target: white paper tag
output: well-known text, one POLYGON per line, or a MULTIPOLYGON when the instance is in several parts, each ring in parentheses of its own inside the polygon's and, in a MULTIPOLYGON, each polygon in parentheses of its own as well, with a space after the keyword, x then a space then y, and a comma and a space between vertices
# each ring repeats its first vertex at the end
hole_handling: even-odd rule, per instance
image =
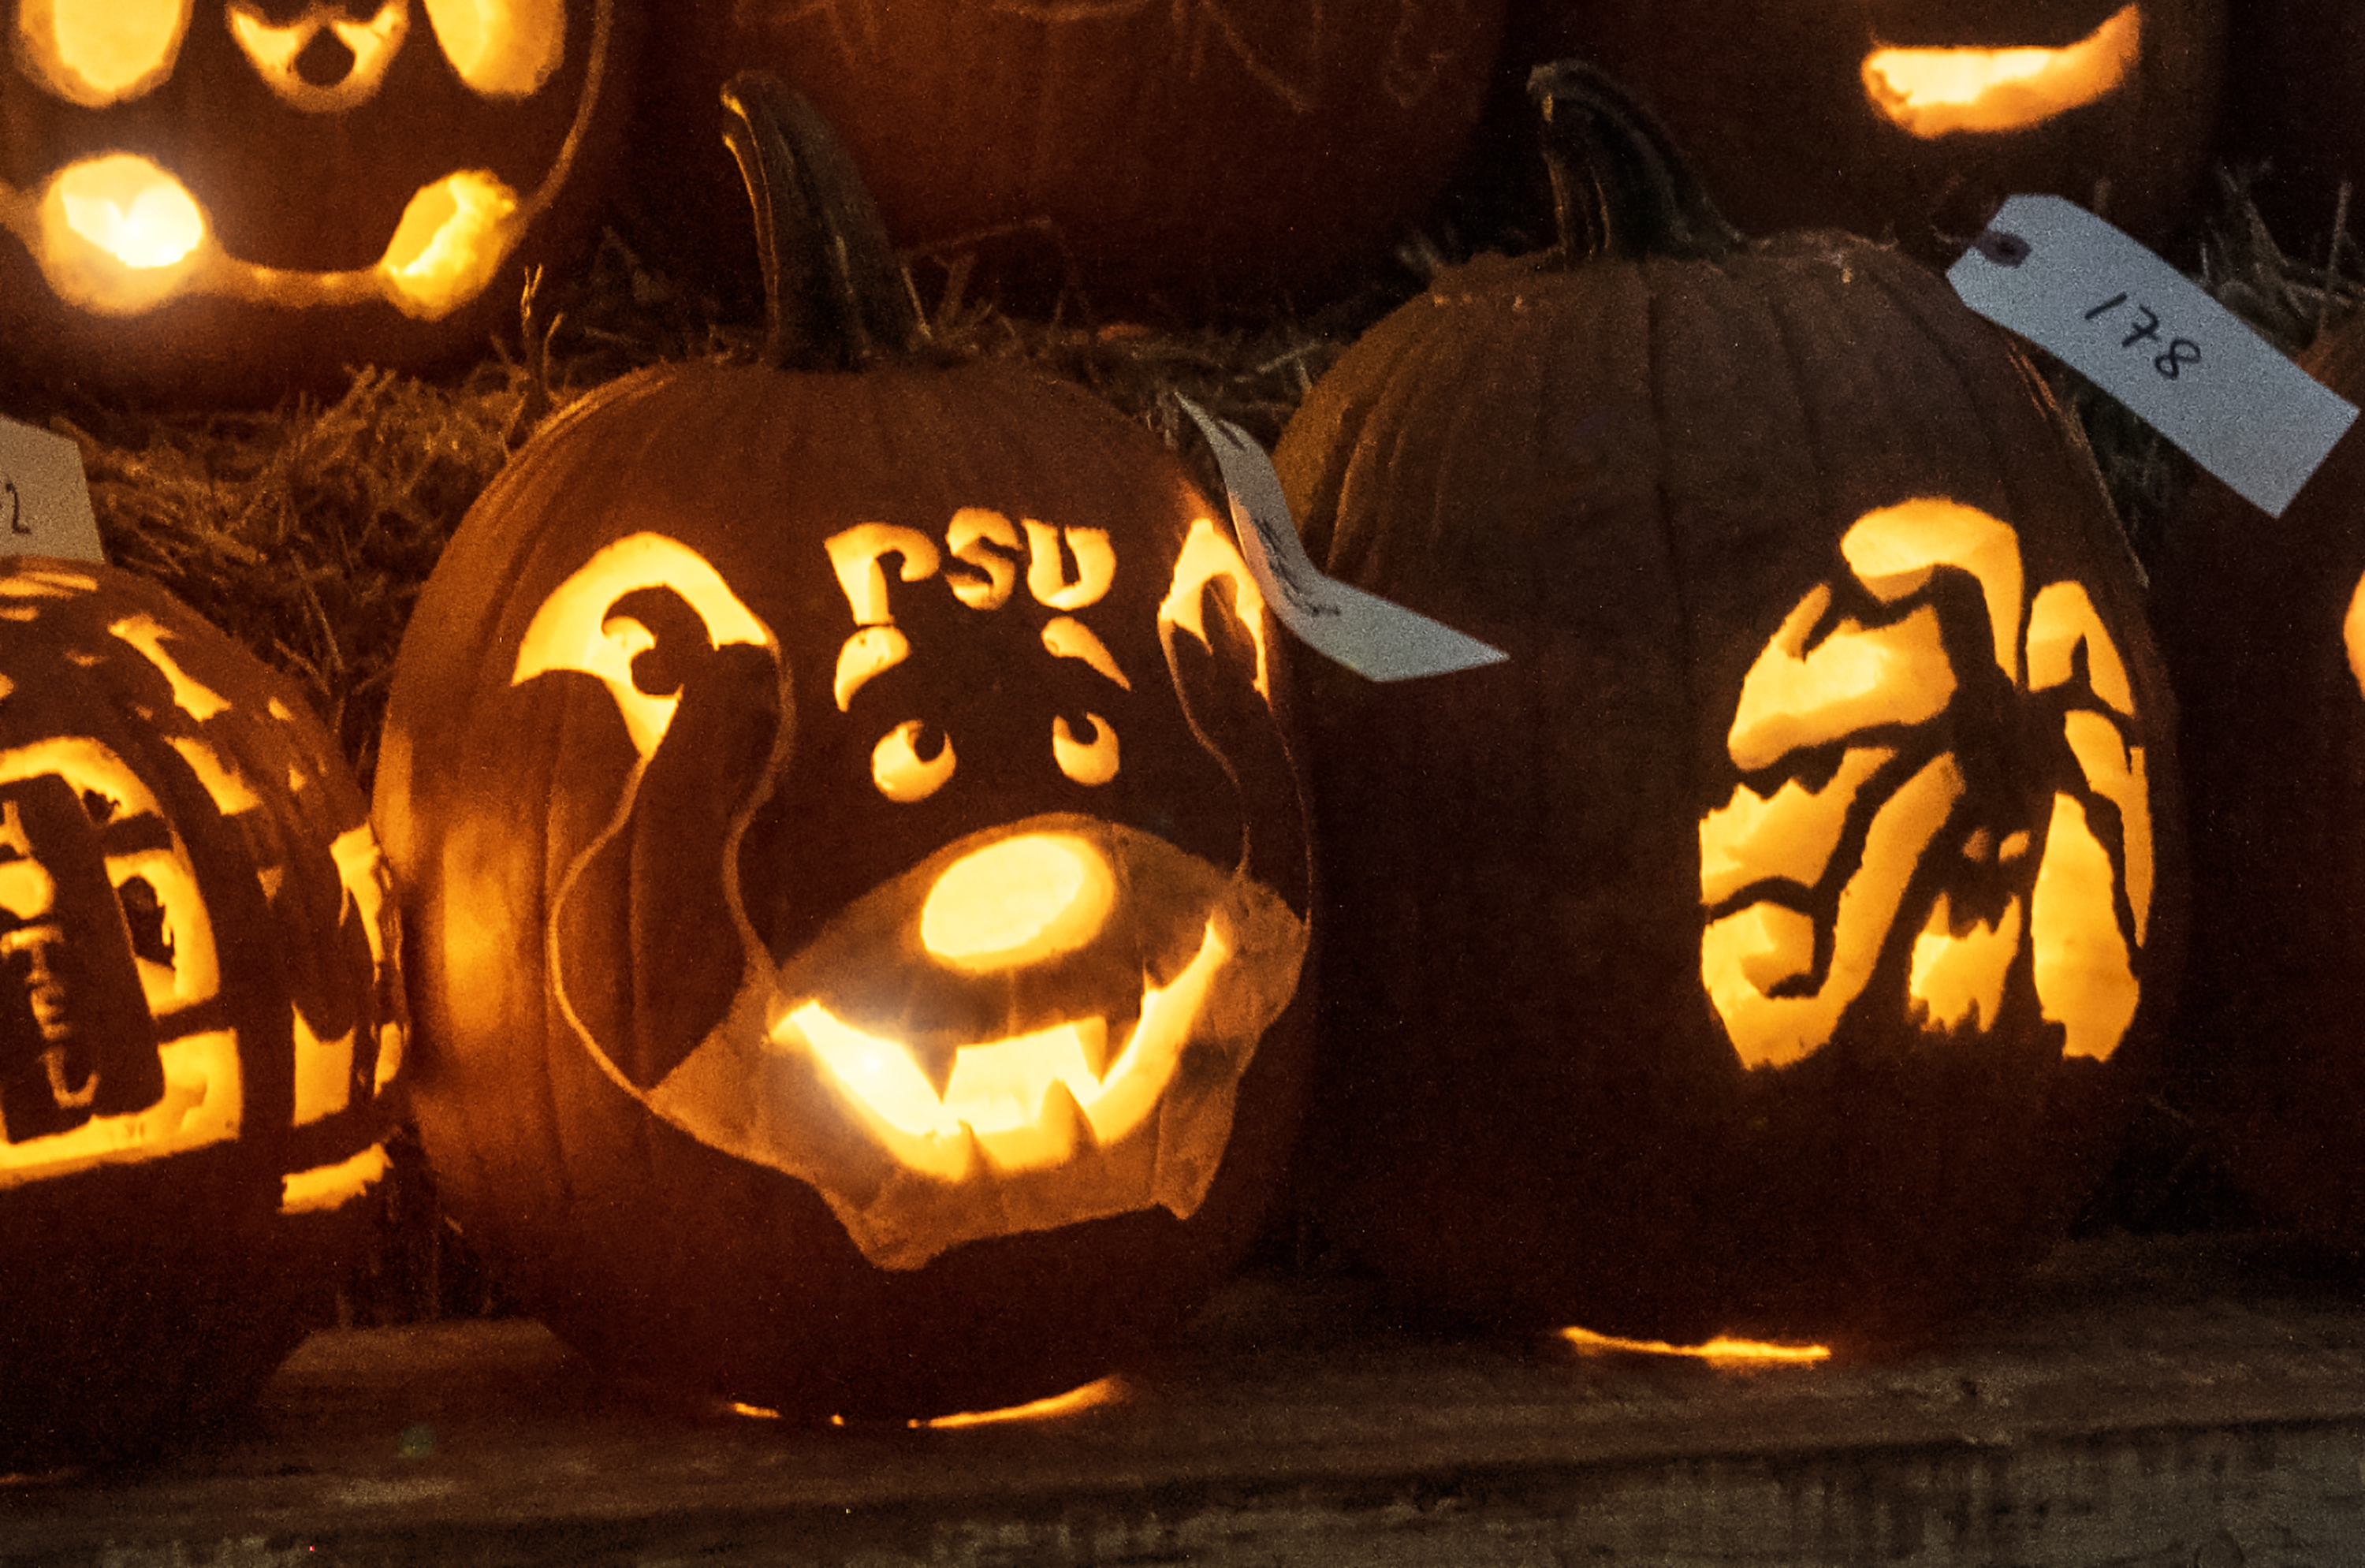
POLYGON ((2203 466, 2269 513, 2279 516, 2356 418, 2357 408, 2322 386, 2167 263, 2101 219, 2061 196, 2021 195, 2009 199, 1948 273, 1949 282, 1970 308, 2056 353, 2108 392, 2203 466))
POLYGON ((1373 680, 1391 681, 1451 672, 1506 660, 1508 655, 1435 620, 1324 576, 1306 554, 1269 454, 1241 430, 1177 396, 1177 401, 1205 433, 1217 462, 1244 558, 1266 599, 1289 630, 1317 651, 1373 680))
POLYGON ((105 563, 78 444, 71 439, 7 419, 0 419, 0 554, 41 554, 105 563))

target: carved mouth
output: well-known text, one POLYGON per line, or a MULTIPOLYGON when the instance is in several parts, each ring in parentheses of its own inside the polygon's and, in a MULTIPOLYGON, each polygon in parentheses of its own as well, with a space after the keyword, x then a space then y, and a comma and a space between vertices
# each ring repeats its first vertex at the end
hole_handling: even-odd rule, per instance
POLYGON ((2128 3, 2083 39, 2060 48, 1882 48, 1863 62, 1862 75, 1866 96, 1879 113, 1916 138, 1932 139, 1956 132, 2011 132, 2033 126, 2102 99, 2117 90, 2134 69, 2142 49, 2140 6, 2128 3))
POLYGON ((1185 1218, 1199 1207, 1226 1153, 1238 1088, 1267 1029, 1295 994, 1307 941, 1305 922, 1273 891, 1138 829, 1059 812, 961 839, 855 902, 781 969, 752 975, 728 1017, 646 1092, 611 1074, 658 1114, 713 1147, 807 1181, 875 1264, 911 1269, 959 1242, 1160 1206, 1185 1218), (949 915, 946 892, 964 877, 988 891, 985 916, 949 915))
POLYGON ((1169 986, 1144 983, 1134 1023, 1122 1049, 1110 1058, 1111 1020, 1097 1013, 1007 1038, 954 1047, 944 1083, 933 1086, 906 1045, 851 1027, 817 1001, 808 1001, 784 1017, 771 1033, 774 1047, 802 1046, 827 1067, 845 1102, 906 1166, 946 1181, 960 1180, 981 1159, 999 1170, 1026 1170, 1060 1163, 1080 1149, 1112 1144, 1145 1122, 1171 1080, 1229 946, 1212 922, 1194 958, 1169 986))
POLYGON ((539 208, 486 171, 460 171, 420 188, 406 207, 383 256, 372 267, 307 273, 266 266, 230 255, 215 238, 197 201, 174 176, 143 157, 119 152, 75 162, 58 172, 37 194, 9 193, 0 202, 0 224, 14 231, 37 259, 53 292, 76 308, 101 315, 135 316, 186 295, 229 296, 297 309, 384 301, 417 319, 439 319, 477 297, 514 248, 539 208))

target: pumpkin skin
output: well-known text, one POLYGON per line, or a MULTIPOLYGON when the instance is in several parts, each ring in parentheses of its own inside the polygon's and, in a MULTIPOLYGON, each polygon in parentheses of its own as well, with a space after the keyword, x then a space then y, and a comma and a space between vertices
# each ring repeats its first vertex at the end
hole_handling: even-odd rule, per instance
POLYGON ((1929 1333, 2049 1237, 2108 1148, 2114 1108, 2158 1013, 2178 946, 2171 709, 2117 530, 2085 449, 2007 342, 1898 252, 1834 233, 1798 233, 1705 255, 1486 258, 1451 271, 1352 346, 1307 396, 1275 453, 1289 500, 1317 566, 1506 650, 1507 663, 1396 687, 1309 665, 1301 698, 1325 873, 1323 1083, 1306 1156, 1326 1226, 1415 1303, 1458 1316, 1689 1342, 1723 1333, 1864 1350, 1929 1333), (1799 696, 1816 666, 1855 669, 1860 689, 1799 696), (2029 933, 2090 954, 2037 964, 2029 933))
POLYGON ((0 575, 0 1249, 12 1260, 14 1282, 0 1300, 0 1460, 13 1468, 138 1457, 237 1408, 324 1311, 330 1288, 364 1247, 406 1028, 387 876, 351 772, 292 686, 154 585, 106 566, 23 556, 0 575))
POLYGON ((715 90, 739 69, 773 71, 813 99, 845 138, 901 248, 977 261, 969 286, 995 289, 1013 308, 1044 308, 1069 285, 1093 308, 1192 313, 1259 310, 1374 258, 1439 195, 1475 123, 1499 45, 1503 0, 1336 0, 1330 4, 1241 4, 1229 0, 1095 0, 1058 6, 993 0, 861 0, 819 7, 772 0, 684 0, 652 40, 653 91, 645 145, 665 178, 635 181, 693 211, 686 228, 706 250, 745 254, 732 196, 719 174, 701 184, 690 151, 708 144, 715 90))
MULTIPOLYGON (((2355 823, 2365 741, 2365 694, 2359 673, 2365 635, 2356 593, 2365 575, 2365 518, 2359 518, 2365 453, 2352 430, 2278 518, 2269 518, 2213 476, 2199 475, 2166 529, 2155 573, 2155 621, 2179 690, 2192 828, 2193 945, 2174 1036, 2173 1102, 2209 1135, 2211 1151, 2268 1220, 2348 1246, 2365 1237, 2365 1162, 2360 1162, 2359 1128, 2365 1124, 2365 1074, 2359 1071, 2350 991, 2365 921, 2356 889, 2365 884, 2365 850, 2355 823)), ((2324 335, 2298 362, 2320 381, 2352 401, 2365 396, 2365 333, 2353 319, 2324 335)))
POLYGON ((129 41, 123 64, 83 64, 101 7, 85 0, 10 0, 0 95, 0 342, 38 370, 122 389, 196 399, 265 400, 367 364, 422 370, 481 357, 495 332, 513 328, 526 269, 565 257, 588 230, 620 148, 639 26, 633 0, 500 0, 461 30, 455 6, 426 0, 384 0, 376 6, 142 2, 114 17, 129 41), (180 195, 134 197, 105 176, 137 158, 173 177, 180 195), (143 265, 125 265, 95 239, 112 222, 153 250, 143 265), (433 193, 463 174, 473 183, 457 206, 433 193), (495 29, 510 21, 527 41, 504 51, 495 29))
MULTIPOLYGON (((633 1374, 779 1411, 905 1417, 1003 1405, 1077 1385, 1171 1323, 1245 1247, 1291 1140, 1307 1036, 1297 998, 1308 877, 1303 812, 1275 714, 1252 684, 1281 653, 1214 510, 1157 441, 1072 387, 995 367, 819 374, 703 364, 654 371, 593 397, 523 450, 469 514, 420 597, 391 693, 375 810, 407 897, 421 1051, 414 1105, 440 1192, 525 1299, 572 1343, 633 1374), (878 1037, 979 1041, 1050 1026, 1086 1009, 1138 1004, 1146 965, 1167 983, 1214 908, 1237 951, 1155 1112, 1035 1167, 994 1139, 948 1172, 869 1124, 783 1018, 806 996, 878 1037), (1074 950, 1075 966, 989 973, 983 993, 927 964, 905 937, 921 896, 956 856, 1019 830, 1102 844, 1125 890, 1113 926, 1138 948, 1074 950), (574 665, 512 680, 529 627, 572 594, 626 646, 648 625, 656 658, 698 656, 642 684, 682 695, 639 770, 613 684, 574 665), (947 548, 922 572, 924 535, 983 514, 1105 530, 1115 566, 1104 596, 1064 611, 1036 595, 1035 555, 947 548), (618 541, 656 535, 675 588, 561 590, 618 541), (827 540, 878 522, 913 530, 909 554, 836 576, 827 540), (1080 782, 1054 753, 1059 732, 1117 737, 1114 777, 1080 782), (910 656, 842 689, 888 610, 910 656), (881 756, 953 758, 950 778, 912 799, 881 756), (1102 654, 1056 656, 1047 625, 1081 622, 1102 654), (1211 566, 1223 580, 1202 619, 1192 572, 1211 566), (918 719, 950 745, 904 744, 918 719)), ((922 1069, 952 1107, 949 1052, 922 1069)))
POLYGON ((2053 192, 2080 202, 2148 243, 2163 244, 2189 215, 2217 131, 2227 26, 2225 0, 1887 0, 1835 5, 1769 0, 1722 0, 1673 8, 1642 0, 1542 0, 1513 14, 1513 58, 1533 62, 1579 57, 1621 82, 1654 111, 1691 156, 1728 217, 1746 233, 1828 227, 1895 241, 1927 262, 1948 262, 2010 194, 2053 192), (2105 54, 2124 47, 2113 19, 2135 10, 2133 55, 2110 89, 2040 85, 1996 110, 1997 129, 1938 129, 1964 117, 1942 109, 1919 121, 1930 135, 1907 129, 1905 110, 1889 113, 1870 88, 1867 69, 1881 50, 2069 50, 2092 38, 2105 54))

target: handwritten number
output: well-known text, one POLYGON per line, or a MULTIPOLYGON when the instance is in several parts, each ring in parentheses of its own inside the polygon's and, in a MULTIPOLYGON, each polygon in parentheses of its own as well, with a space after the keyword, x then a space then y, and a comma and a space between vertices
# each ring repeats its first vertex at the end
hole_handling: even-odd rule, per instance
POLYGON ((8 530, 13 535, 30 536, 35 531, 23 521, 20 495, 13 480, 0 479, 0 491, 5 491, 8 518, 8 530))
MULTIPOLYGON (((2165 379, 2179 380, 2184 368, 2200 364, 2202 356, 2200 345, 2192 340, 2180 336, 2167 339, 2165 349, 2152 357, 2154 370, 2165 379)), ((2137 303, 2133 308, 2136 315, 2135 324, 2118 345, 2124 350, 2140 343, 2160 343, 2162 319, 2150 307, 2137 303)), ((2084 311, 2084 319, 2091 322, 2129 303, 2129 296, 2123 291, 2084 311)))
POLYGON ((2201 357, 2200 346, 2189 339, 2176 338, 2170 342, 2168 350, 2153 358, 2154 366, 2159 375, 2172 380, 2179 378, 2181 366, 2199 364, 2201 357))

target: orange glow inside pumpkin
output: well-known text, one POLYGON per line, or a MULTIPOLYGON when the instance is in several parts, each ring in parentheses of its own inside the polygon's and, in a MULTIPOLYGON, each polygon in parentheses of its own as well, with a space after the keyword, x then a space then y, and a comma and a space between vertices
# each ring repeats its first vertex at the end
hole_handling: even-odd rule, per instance
POLYGON ((365 18, 298 15, 291 23, 274 23, 250 3, 234 0, 228 7, 229 28, 262 80, 279 97, 310 113, 339 112, 364 103, 378 91, 408 38, 409 15, 406 0, 383 0, 375 14, 365 18), (320 31, 326 31, 342 46, 350 63, 342 75, 331 82, 317 83, 308 77, 300 62, 311 50, 320 31))
POLYGON ((173 267, 194 252, 206 238, 205 217, 184 186, 155 164, 132 153, 118 153, 75 164, 62 172, 51 185, 50 198, 67 230, 134 272, 173 267))
POLYGON ((925 900, 920 919, 921 944, 933 956, 970 973, 1013 968, 1078 949, 1098 933, 1115 902, 1115 880, 1105 858, 1087 842, 1071 834, 1037 833, 1003 840, 965 857, 943 872, 925 900))
POLYGON ((444 54, 457 74, 476 92, 491 96, 526 96, 540 89, 563 62, 566 39, 565 0, 424 0, 424 6, 444 54))
POLYGON ((440 319, 480 294, 504 258, 521 210, 516 194, 488 173, 461 172, 423 188, 409 202, 383 259, 375 267, 351 273, 302 274, 235 263, 212 242, 204 213, 187 189, 169 173, 134 153, 113 153, 71 164, 52 177, 35 207, 36 252, 53 288, 70 302, 103 314, 137 314, 197 285, 294 307, 348 304, 370 297, 385 298, 413 318, 440 319))
POLYGON ((1559 1329, 1559 1337, 1581 1351, 1635 1353, 1696 1359, 1724 1365, 1760 1364, 1808 1364, 1828 1360, 1832 1353, 1827 1347, 1750 1340, 1721 1336, 1697 1345, 1681 1346, 1664 1341, 1604 1335, 1576 1326, 1559 1329))
POLYGON ((483 291, 506 252, 501 234, 520 207, 516 193, 488 172, 464 170, 420 190, 407 207, 380 265, 409 313, 432 318, 443 315, 483 291))
MULTIPOLYGON (((1112 1374, 1065 1392, 1015 1406, 986 1410, 951 1413, 938 1417, 909 1418, 904 1424, 909 1429, 954 1429, 981 1426, 1047 1421, 1121 1403, 1130 1395, 1125 1378, 1112 1374)), ((779 1410, 734 1401, 729 1406, 734 1413, 760 1419, 780 1419, 779 1410)), ((850 1424, 843 1415, 830 1417, 832 1426, 845 1428, 850 1424)))
POLYGON ((2013 875, 2038 846, 2029 831, 2009 824, 1954 823, 1969 790, 1959 762, 1944 750, 1893 784, 1863 821, 1864 793, 1898 755, 1894 745, 1847 742, 1865 730, 1915 728, 1942 719, 1962 683, 1949 661, 1936 604, 1928 600, 1879 625, 1831 617, 1834 590, 1819 584, 1799 601, 1746 674, 1727 743, 1733 764, 1747 775, 1842 747, 1818 785, 1794 775, 1765 791, 1745 779, 1698 824, 1703 904, 1712 909, 1755 891, 1759 896, 1709 921, 1702 935, 1701 979, 1736 1050, 1750 1068, 1787 1066, 1819 1050, 1870 980, 1917 873, 1933 849, 1996 869, 2028 892, 1984 918, 1963 915, 1942 888, 1912 944, 1906 991, 1925 1029, 1988 1028, 1999 1019, 2013 959, 2026 941, 2043 1016, 2064 1026, 2066 1054, 2107 1058, 2132 1023, 2140 994, 2114 890, 2124 886, 2136 945, 2144 940, 2154 874, 2145 754, 2125 742, 2118 720, 2135 718, 2134 689, 2087 593, 2074 581, 2046 584, 2023 609, 2023 572, 2016 533, 1998 518, 1950 500, 1929 497, 1866 513, 1843 539, 1841 554, 1878 605, 1906 605, 1944 567, 1968 574, 1979 584, 1997 669, 2025 693, 2068 687, 2082 675, 2092 704, 2069 706, 2061 736, 2084 781, 2118 816, 2124 865, 2116 865, 2080 799, 2056 792, 2033 879, 2013 875), (1827 932, 1809 908, 1852 823, 1862 821, 1862 857, 1839 890, 1827 932))
POLYGON ((1881 48, 1866 56, 1861 73, 1867 98, 1882 116, 1917 138, 1932 139, 1957 132, 2006 132, 2024 129, 2105 97, 2119 88, 2135 66, 2141 48, 2141 6, 2129 3, 2085 38, 2062 48, 1881 48))
POLYGON ((59 97, 85 107, 97 107, 136 97, 152 89, 171 75, 190 15, 184 0, 19 0, 17 10, 18 57, 40 84, 59 97))
POLYGON ((980 1426, 1046 1421, 1119 1404, 1126 1397, 1127 1388, 1122 1377, 1111 1375, 1062 1393, 1013 1406, 977 1412, 958 1412, 934 1417, 912 1419, 907 1425, 913 1429, 950 1429, 980 1426))
POLYGON ((806 1002, 790 1012, 773 1030, 776 1045, 793 1034, 820 1060, 886 1147, 908 1168, 947 1182, 969 1175, 977 1154, 1001 1170, 1035 1170, 1065 1162, 1082 1146, 1114 1142, 1146 1121, 1172 1078, 1207 994, 1231 951, 1212 922, 1196 954, 1171 984, 1144 984, 1138 1019, 1122 1049, 1112 1056, 1107 1020, 1094 1015, 1014 1036, 958 1047, 940 1094, 904 1045, 846 1025, 819 1002, 806 1002))

